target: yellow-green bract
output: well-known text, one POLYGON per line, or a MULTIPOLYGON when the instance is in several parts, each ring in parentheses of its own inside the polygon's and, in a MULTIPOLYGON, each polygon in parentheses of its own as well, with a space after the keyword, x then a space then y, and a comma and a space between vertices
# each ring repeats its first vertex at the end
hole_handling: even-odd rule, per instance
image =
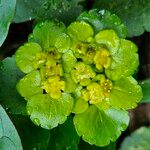
POLYGON ((27 110, 31 119, 35 124, 47 129, 51 129, 64 122, 71 113, 75 113, 74 120, 74 125, 79 136, 89 143, 99 146, 104 146, 117 139, 123 130, 125 130, 129 122, 128 114, 126 110, 135 108, 142 97, 142 91, 136 80, 132 77, 138 66, 138 59, 137 48, 135 44, 128 40, 122 39, 125 35, 125 27, 121 22, 118 17, 107 12, 95 10, 81 14, 76 22, 72 22, 67 28, 63 23, 51 21, 46 21, 39 24, 35 27, 32 34, 30 35, 28 43, 20 47, 15 54, 15 58, 17 65, 26 75, 18 82, 17 87, 18 92, 24 97, 27 102, 27 110), (109 25, 107 18, 111 21, 109 25))

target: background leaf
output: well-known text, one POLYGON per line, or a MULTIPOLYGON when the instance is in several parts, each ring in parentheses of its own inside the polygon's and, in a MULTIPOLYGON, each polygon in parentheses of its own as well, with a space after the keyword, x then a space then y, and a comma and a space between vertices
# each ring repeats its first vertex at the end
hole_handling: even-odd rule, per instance
POLYGON ((106 9, 111 11, 112 12, 116 13, 123 21, 128 28, 128 35, 129 37, 138 36, 144 33, 144 31, 150 31, 150 1, 148 0, 128 0, 130 1, 124 0, 101 0, 99 1, 95 1, 94 8, 106 9))
POLYGON ((0 104, 0 150, 22 150, 22 147, 20 138, 13 124, 7 115, 5 111, 0 104))
POLYGON ((142 81, 140 84, 142 88, 143 96, 142 101, 141 99, 141 103, 145 103, 150 102, 150 79, 145 79, 147 80, 142 81))
POLYGON ((16 2, 16 0, 1 0, 0 3, 0 46, 1 46, 5 39, 7 35, 9 28, 9 26, 13 18, 15 10, 16 2))
POLYGON ((13 57, 11 58, 7 58, 3 60, 0 64, 0 101, 1 105, 2 105, 10 112, 16 114, 25 114, 26 112, 26 110, 25 105, 26 107, 25 101, 18 93, 16 89, 16 84, 21 77, 22 79, 23 74, 17 67, 15 63, 15 61, 13 57))
POLYGON ((116 144, 115 143, 111 143, 107 146, 103 147, 99 147, 92 145, 91 145, 87 143, 82 140, 81 140, 79 145, 78 148, 79 146, 78 150, 116 150, 116 144))
POLYGON ((38 10, 39 10, 41 6, 46 0, 17 0, 16 10, 14 18, 13 22, 14 21, 16 23, 18 23, 26 21, 33 19, 37 16, 38 10))
POLYGON ((21 1, 23 0, 17 0, 16 13, 15 12, 14 22, 18 23, 21 22, 27 21, 35 18, 41 21, 48 19, 56 19, 66 22, 64 23, 69 23, 73 20, 80 14, 82 10, 82 6, 79 3, 85 0, 54 0, 56 1, 48 0, 27 0, 21 1))
POLYGON ((40 127, 35 126, 28 117, 20 115, 11 115, 11 118, 18 131, 18 133, 20 136, 22 140, 23 149, 26 150, 35 150, 33 149, 40 150, 47 150, 50 137, 50 131, 48 130, 46 130, 40 127))
POLYGON ((77 150, 78 142, 79 144, 79 139, 80 139, 75 130, 73 123, 72 116, 70 116, 64 124, 60 125, 56 128, 52 130, 51 131, 51 136, 49 145, 49 149, 52 150, 77 150))
POLYGON ((131 134, 132 135, 126 138, 125 139, 122 144, 120 150, 149 150, 150 138, 150 127, 142 127, 140 128, 131 134))
POLYGON ((68 24, 70 23, 78 17, 81 12, 83 8, 82 7, 79 3, 80 3, 85 0, 54 0, 56 1, 47 0, 42 6, 37 16, 38 16, 39 20, 53 19, 57 19, 64 22, 64 23, 68 24))

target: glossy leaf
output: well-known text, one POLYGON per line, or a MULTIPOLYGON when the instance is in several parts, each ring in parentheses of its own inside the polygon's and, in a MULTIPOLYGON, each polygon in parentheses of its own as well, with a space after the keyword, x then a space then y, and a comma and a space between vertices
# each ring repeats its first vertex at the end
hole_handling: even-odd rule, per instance
POLYGON ((111 65, 105 72, 108 77, 113 80, 117 80, 123 77, 126 77, 132 75, 136 70, 138 66, 139 62, 137 51, 137 48, 135 44, 130 41, 122 39, 120 41, 120 47, 116 53, 112 53, 111 51, 112 57, 111 55, 112 60, 112 64, 111 65))
POLYGON ((143 97, 141 101, 141 103, 145 103, 150 102, 150 79, 145 79, 147 80, 142 81, 140 84, 142 88, 143 93, 143 97))
POLYGON ((109 50, 112 55, 116 55, 117 51, 119 47, 120 40, 118 36, 117 35, 114 30, 104 30, 102 31, 101 31, 97 34, 96 34, 95 38, 96 42, 100 44, 104 44, 109 50))
POLYGON ((23 73, 19 70, 15 63, 14 57, 10 58, 7 58, 2 61, 0 65, 0 78, 1 76, 0 83, 0 101, 1 105, 5 107, 5 108, 10 110, 8 111, 15 114, 24 114, 26 113, 26 109, 25 105, 26 105, 24 100, 18 93, 16 89, 16 85, 19 80, 23 77, 23 73))
POLYGON ((129 149, 136 150, 149 150, 150 136, 150 127, 142 127, 138 129, 131 134, 131 136, 126 137, 122 144, 121 143, 121 147, 120 150, 131 150, 129 149))
POLYGON ((40 127, 35 126, 31 121, 28 116, 16 115, 11 115, 11 119, 16 127, 19 135, 22 141, 22 145, 24 150, 31 150, 35 149, 40 150, 47 150, 50 137, 50 131, 42 128, 40 127))
POLYGON ((20 47, 15 54, 15 57, 16 63, 20 70, 25 73, 28 73, 35 69, 33 65, 33 62, 37 53, 40 53, 42 50, 40 46, 41 45, 39 45, 35 43, 26 43, 26 44, 20 47))
POLYGON ((51 129, 57 126, 60 124, 64 123, 67 118, 71 112, 73 105, 73 98, 68 94, 63 93, 60 99, 53 99, 47 94, 39 94, 32 97, 28 100, 27 105, 27 109, 29 116, 30 114, 30 119, 37 125, 47 129, 51 129))
POLYGON ((128 1, 124 0, 103 0, 99 1, 95 1, 94 7, 97 8, 101 9, 105 9, 109 10, 114 13, 118 15, 121 18, 124 23, 128 28, 128 35, 129 37, 138 36, 144 33, 144 31, 150 31, 150 11, 149 7, 150 5, 150 1, 148 0, 140 1, 142 0, 132 0, 128 1))
POLYGON ((83 21, 79 22, 75 22, 71 23, 67 29, 68 33, 72 38, 74 40, 78 40, 83 42, 87 42, 89 40, 87 39, 91 37, 95 34, 94 33, 92 26, 91 26, 87 23, 83 21))
POLYGON ((66 31, 64 24, 59 22, 50 21, 46 21, 41 23, 40 23, 36 25, 33 31, 33 34, 30 35, 29 40, 30 42, 34 42, 38 43, 41 46, 43 50, 50 51, 55 50, 55 48, 61 47, 61 49, 63 49, 63 47, 65 51, 68 46, 69 48, 70 42, 67 41, 71 39, 66 35, 65 34, 65 29, 66 31), (58 43, 58 38, 60 42, 61 40, 59 39, 63 37, 60 36, 65 36, 65 38, 67 38, 64 42, 66 43, 58 43), (62 45, 59 45, 60 44, 62 45))
POLYGON ((82 11, 83 9, 81 4, 79 3, 86 0, 57 0, 54 1, 46 0, 44 4, 42 5, 41 6, 40 10, 38 12, 37 16, 38 20, 47 20, 56 19, 61 21, 65 23, 66 24, 68 24, 75 20, 79 15, 82 11))
POLYGON ((125 38, 127 33, 127 29, 124 24, 123 24, 118 16, 114 14, 111 14, 109 11, 97 9, 94 9, 87 12, 86 11, 81 14, 77 19, 78 20, 83 20, 87 22, 93 26, 96 33, 97 33, 101 30, 106 29, 112 29, 116 31, 117 35, 119 35, 119 37, 124 38, 125 38))
POLYGON ((0 3, 0 46, 1 46, 5 39, 8 33, 9 27, 14 16, 16 3, 16 0, 1 0, 0 3))
POLYGON ((82 141, 84 140, 81 140, 78 147, 78 150, 84 150, 82 149, 89 150, 116 150, 116 143, 110 143, 108 146, 100 147, 93 145, 87 144, 89 143, 82 141))
POLYGON ((0 149, 3 150, 23 150, 22 147, 21 141, 19 136, 13 124, 7 115, 5 111, 0 104, 0 149))
POLYGON ((111 109, 106 110, 108 111, 102 111, 100 110, 96 107, 92 105, 86 111, 81 114, 76 114, 74 118, 74 124, 78 134, 81 136, 82 136, 83 140, 89 143, 89 144, 93 144, 97 146, 103 146, 108 145, 111 141, 115 141, 119 136, 121 133, 121 131, 125 130, 129 122, 129 119, 128 114, 126 111, 111 109))
POLYGON ((66 73, 69 73, 73 68, 77 61, 77 60, 72 51, 71 50, 67 51, 64 55, 63 53, 62 59, 63 63, 62 61, 63 64, 64 70, 66 73))
POLYGON ((125 77, 127 78, 123 78, 119 80, 113 82, 113 87, 110 94, 110 105, 115 108, 128 109, 134 108, 136 107, 138 102, 142 99, 142 91, 141 87, 140 87, 135 79, 131 77, 125 77))
POLYGON ((79 136, 78 136, 74 127, 73 122, 72 116, 70 116, 65 123, 52 130, 51 131, 51 136, 49 145, 49 149, 52 150, 77 150, 78 145, 79 141, 79 136))
POLYGON ((17 2, 15 14, 13 22, 14 21, 16 23, 24 22, 30 20, 35 19, 33 18, 37 17, 38 12, 41 7, 41 5, 43 5, 45 1, 46 0, 17 0, 17 2))
POLYGON ((75 98, 74 102, 74 106, 72 112, 76 114, 79 114, 84 112, 84 110, 85 112, 87 108, 88 110, 88 101, 87 103, 84 99, 80 98, 75 98))
POLYGON ((16 87, 21 96, 22 96, 27 100, 32 96, 36 95, 37 94, 41 94, 43 93, 43 89, 41 87, 41 79, 39 71, 32 71, 32 72, 26 75, 18 82, 16 87))

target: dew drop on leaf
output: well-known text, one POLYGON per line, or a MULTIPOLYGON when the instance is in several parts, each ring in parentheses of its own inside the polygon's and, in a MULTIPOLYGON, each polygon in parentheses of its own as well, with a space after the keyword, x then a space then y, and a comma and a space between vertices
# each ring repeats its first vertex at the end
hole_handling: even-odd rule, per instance
POLYGON ((27 113, 30 115, 33 111, 33 108, 32 107, 28 107, 27 109, 27 113))
POLYGON ((38 118, 34 118, 36 119, 33 119, 33 122, 34 124, 39 126, 40 124, 40 120, 38 118))

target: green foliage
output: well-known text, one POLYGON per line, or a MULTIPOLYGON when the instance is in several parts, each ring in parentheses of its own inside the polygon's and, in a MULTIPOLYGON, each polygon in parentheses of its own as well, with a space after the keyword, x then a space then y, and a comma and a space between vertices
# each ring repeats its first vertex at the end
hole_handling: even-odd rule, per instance
POLYGON ((118 15, 123 21, 126 26, 127 26, 128 30, 128 37, 138 36, 142 34, 143 34, 144 31, 146 31, 150 32, 150 8, 149 10, 150 5, 150 1, 148 0, 142 0, 144 1, 138 0, 132 0, 128 1, 124 0, 101 0, 99 1, 95 1, 94 8, 105 9, 109 10, 114 13, 118 15))
POLYGON ((77 134, 73 124, 73 120, 72 116, 70 116, 65 123, 50 131, 51 135, 51 136, 49 144, 49 149, 52 150, 77 150, 78 145, 80 137, 79 139, 79 136, 77 134))
POLYGON ((150 79, 145 79, 147 80, 142 81, 140 84, 142 88, 143 93, 143 97, 141 101, 141 103, 145 103, 150 102, 150 79))
POLYGON ((1 0, 0 3, 0 46, 1 46, 5 39, 7 35, 11 21, 13 20, 14 12, 15 12, 16 0, 1 0))
POLYGON ((31 150, 35 149, 40 150, 47 150, 49 141, 50 139, 50 131, 36 126, 30 121, 29 117, 20 115, 11 115, 11 120, 12 120, 14 124, 17 129, 19 135, 22 141, 22 145, 24 150, 31 150))
POLYGON ((125 25, 123 24, 118 16, 114 14, 111 14, 109 11, 97 9, 93 9, 88 12, 84 11, 86 12, 81 13, 79 17, 78 16, 77 20, 83 20, 87 22, 93 26, 96 33, 103 29, 112 29, 116 31, 119 36, 119 37, 124 38, 125 38, 127 33, 127 29, 125 25))
POLYGON ((73 105, 73 101, 72 97, 68 94, 62 94, 61 98, 59 99, 53 99, 47 94, 40 94, 30 97, 27 103, 27 110, 29 115, 31 115, 30 117, 33 122, 37 125, 42 125, 40 126, 47 129, 51 129, 59 125, 60 124, 64 123, 66 120, 68 115, 70 115, 73 105))
POLYGON ((104 146, 109 144, 111 139, 111 141, 115 141, 121 133, 121 131, 125 130, 128 125, 129 121, 129 119, 128 115, 126 111, 111 109, 110 109, 106 111, 105 112, 98 109, 97 107, 93 106, 89 106, 89 107, 84 113, 75 115, 74 119, 74 123, 78 134, 87 142, 93 145, 94 144, 98 146, 104 146))
POLYGON ((110 97, 110 102, 111 106, 113 106, 115 108, 121 108, 126 110, 127 109, 134 108, 136 107, 138 102, 142 99, 142 92, 141 87, 140 87, 135 79, 131 77, 126 77, 128 78, 123 78, 114 82, 114 86, 111 92, 110 97))
POLYGON ((121 146, 120 150, 131 150, 129 149, 136 150, 149 150, 150 136, 150 127, 142 127, 138 129, 131 134, 132 135, 126 138, 125 139, 121 145, 121 146))
POLYGON ((16 85, 19 79, 22 78, 23 74, 18 68, 16 65, 14 58, 14 57, 10 58, 7 58, 2 61, 0 65, 0 78, 1 76, 0 83, 0 101, 1 105, 2 105, 10 112, 16 114, 24 114, 26 113, 25 102, 23 98, 19 95, 16 89, 16 85))
MULTIPOLYGON (((125 27, 116 15, 111 15, 108 11, 104 12, 96 10, 92 10, 89 12, 83 13, 78 19, 78 21, 73 22, 66 28, 63 23, 56 21, 47 21, 37 24, 29 38, 29 42, 19 48, 15 55, 16 62, 18 66, 26 75, 18 82, 17 87, 18 92, 27 100, 27 111, 33 123, 46 129, 51 129, 56 127, 66 121, 71 112, 75 114, 74 119, 75 128, 79 136, 81 136, 87 142, 99 146, 105 146, 114 141, 120 136, 121 132, 125 130, 129 122, 128 112, 124 111, 135 107, 142 97, 142 93, 141 88, 132 76, 138 65, 137 47, 131 42, 119 37, 125 37, 125 27), (94 22, 91 17, 102 22, 102 26, 95 26, 98 24, 91 24, 94 22)), ((56 144, 55 149, 61 149, 62 145, 56 144)), ((70 145, 66 144, 66 148, 70 148, 70 145)), ((59 137, 57 140, 53 139, 57 144, 59 137)), ((57 131, 61 133, 61 128, 57 131)), ((52 134, 56 134, 54 129, 52 134)), ((75 145, 74 150, 77 145, 75 145)))
POLYGON ((23 150, 22 147, 20 138, 13 124, 7 115, 5 111, 0 104, 0 149, 3 150, 23 150))
POLYGON ((30 71, 34 70, 33 61, 36 54, 36 53, 40 53, 42 50, 40 46, 38 44, 34 43, 28 43, 20 47, 16 53, 15 58, 17 66, 19 67, 22 72, 27 73, 32 72, 30 71))
POLYGON ((46 0, 17 0, 16 6, 16 10, 15 15, 13 21, 13 22, 18 23, 34 19, 37 15, 38 12, 41 7, 41 5, 43 5, 44 4, 46 0))
POLYGON ((66 23, 70 23, 72 21, 76 19, 76 18, 81 12, 83 8, 82 7, 79 3, 85 0, 54 0, 56 1, 48 0, 27 0, 23 1, 21 0, 17 0, 16 11, 14 19, 14 23, 15 21, 17 23, 26 21, 37 18, 36 19, 41 21, 49 19, 57 19, 62 21, 66 23))
POLYGON ((78 147, 79 150, 84 150, 82 149, 89 150, 116 150, 116 143, 111 143, 107 146, 103 147, 98 147, 94 145, 91 145, 81 140, 78 147))
POLYGON ((44 21, 42 20, 52 19, 56 19, 61 21, 65 23, 66 24, 68 24, 75 20, 79 15, 82 11, 83 9, 81 5, 79 4, 85 0, 57 0, 53 1, 49 0, 46 0, 45 2, 40 9, 38 15, 37 19, 41 20, 44 21))

